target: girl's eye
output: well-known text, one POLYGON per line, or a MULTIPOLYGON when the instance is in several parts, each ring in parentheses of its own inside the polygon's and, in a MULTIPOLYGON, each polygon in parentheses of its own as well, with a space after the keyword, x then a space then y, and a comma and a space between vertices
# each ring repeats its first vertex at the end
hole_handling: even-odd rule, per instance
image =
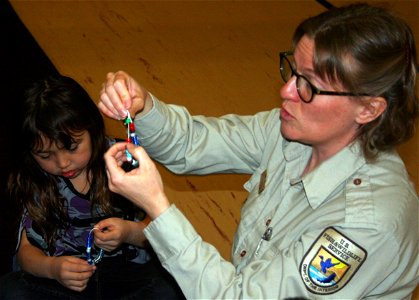
POLYGON ((69 149, 69 151, 73 152, 76 151, 79 145, 79 143, 72 143, 69 149))
POLYGON ((39 157, 41 159, 46 160, 50 158, 50 154, 48 153, 36 153, 35 155, 39 157))

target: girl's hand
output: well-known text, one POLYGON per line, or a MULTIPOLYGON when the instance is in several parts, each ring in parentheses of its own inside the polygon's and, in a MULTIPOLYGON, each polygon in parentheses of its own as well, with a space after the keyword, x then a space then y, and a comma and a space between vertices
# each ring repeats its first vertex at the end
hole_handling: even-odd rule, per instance
POLYGON ((57 257, 51 257, 52 261, 50 266, 51 270, 50 271, 53 279, 57 280, 62 285, 72 290, 80 292, 84 290, 87 286, 88 281, 95 271, 96 267, 88 264, 87 261, 80 258, 69 256, 61 256, 57 257))
POLYGON ((151 160, 142 147, 137 147, 132 144, 122 143, 117 143, 110 148, 105 155, 105 159, 107 168, 109 186, 111 190, 125 197, 130 200, 135 204, 144 209, 153 221, 157 217, 170 206, 170 204, 164 192, 161 177, 153 161, 151 160), (139 168, 134 169, 127 173, 120 167, 119 159, 124 155, 126 147, 135 159, 139 161, 139 168))
POLYGON ((94 231, 95 242, 96 246, 105 250, 106 251, 112 251, 118 248, 121 244, 126 243, 134 245, 143 247, 145 244, 145 237, 143 231, 146 225, 141 222, 135 222, 118 218, 109 218, 99 222, 95 226, 98 230, 94 231))
POLYGON ((145 113, 152 108, 152 101, 150 96, 146 89, 139 85, 133 78, 123 71, 119 71, 115 73, 108 73, 106 82, 102 86, 100 94, 100 100, 98 104, 98 107, 102 113, 109 117, 116 119, 123 119, 127 117, 127 110, 129 110, 131 115, 134 118, 137 113, 141 112, 145 113))

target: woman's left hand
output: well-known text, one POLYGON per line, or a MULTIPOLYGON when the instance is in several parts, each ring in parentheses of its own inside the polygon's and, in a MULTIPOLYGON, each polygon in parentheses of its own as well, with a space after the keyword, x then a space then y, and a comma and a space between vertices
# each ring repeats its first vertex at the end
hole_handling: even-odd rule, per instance
POLYGON ((106 152, 105 157, 106 162, 109 186, 110 190, 125 197, 141 208, 145 210, 152 220, 156 218, 168 208, 170 204, 164 192, 162 180, 160 175, 154 163, 150 158, 142 147, 137 147, 129 143, 116 143, 106 152), (126 148, 139 163, 139 167, 134 169, 129 172, 125 172, 121 167, 121 160, 125 155, 126 148))

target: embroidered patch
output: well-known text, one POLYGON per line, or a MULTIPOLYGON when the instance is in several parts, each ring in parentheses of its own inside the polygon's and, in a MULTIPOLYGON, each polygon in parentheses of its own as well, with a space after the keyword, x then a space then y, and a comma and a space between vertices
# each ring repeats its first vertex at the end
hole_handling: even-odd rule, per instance
POLYGON ((307 289, 312 293, 325 295, 335 293, 345 286, 361 266, 367 257, 367 252, 361 247, 332 227, 325 229, 313 244, 304 257, 300 266, 300 274, 307 289))

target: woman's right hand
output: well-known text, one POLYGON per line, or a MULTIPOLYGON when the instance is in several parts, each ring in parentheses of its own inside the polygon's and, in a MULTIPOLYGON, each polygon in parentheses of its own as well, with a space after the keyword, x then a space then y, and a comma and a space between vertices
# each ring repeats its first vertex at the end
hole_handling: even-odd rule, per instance
POLYGON ((100 94, 100 100, 98 104, 98 107, 102 113, 109 117, 116 119, 123 119, 127 117, 127 109, 133 118, 137 113, 142 113, 144 114, 152 108, 152 101, 148 91, 138 84, 130 75, 123 71, 119 71, 115 73, 108 73, 106 80, 103 84, 100 94))
POLYGON ((90 278, 94 273, 96 267, 88 264, 86 260, 80 258, 69 256, 59 256, 57 257, 51 257, 50 273, 52 278, 56 280, 61 284, 66 287, 72 290, 80 292, 85 289, 90 278))

